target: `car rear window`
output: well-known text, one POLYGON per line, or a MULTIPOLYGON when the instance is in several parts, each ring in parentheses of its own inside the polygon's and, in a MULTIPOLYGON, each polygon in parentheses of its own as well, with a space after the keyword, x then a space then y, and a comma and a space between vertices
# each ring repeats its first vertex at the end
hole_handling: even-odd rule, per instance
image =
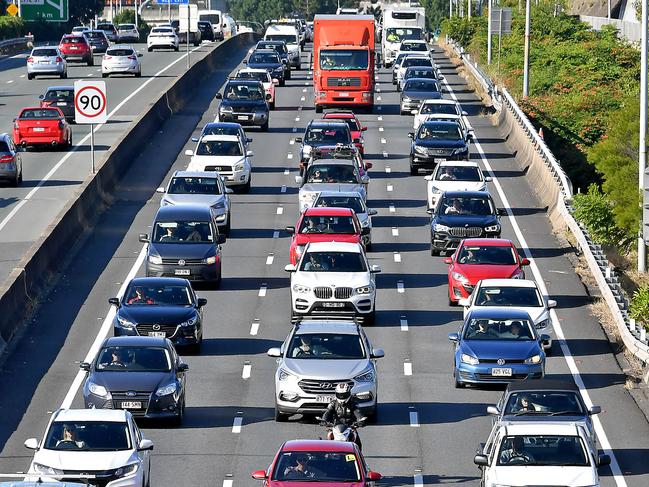
POLYGON ((62 39, 61 43, 64 44, 87 44, 86 38, 82 37, 67 37, 62 39))
POLYGON ((131 30, 135 29, 135 25, 133 24, 120 24, 118 27, 119 30, 131 30))
POLYGON ((60 117, 59 111, 54 109, 48 109, 44 108, 42 109, 31 109, 25 110, 21 113, 20 118, 23 119, 55 119, 60 117))
POLYGON ((104 31, 91 31, 86 34, 87 37, 92 38, 104 38, 105 36, 106 35, 102 32, 104 31))
POLYGON ((58 55, 57 50, 55 49, 36 49, 32 51, 32 56, 47 57, 53 57, 58 55))
POLYGON ((119 48, 121 49, 109 49, 106 53, 107 55, 112 56, 129 56, 134 55, 134 51, 131 49, 119 48))
POLYGON ((105 30, 111 31, 115 31, 115 27, 111 24, 98 24, 97 28, 100 30, 102 30, 107 31, 105 30))
POLYGON ((44 98, 48 100, 64 100, 68 101, 73 99, 74 95, 74 90, 48 90, 44 98))

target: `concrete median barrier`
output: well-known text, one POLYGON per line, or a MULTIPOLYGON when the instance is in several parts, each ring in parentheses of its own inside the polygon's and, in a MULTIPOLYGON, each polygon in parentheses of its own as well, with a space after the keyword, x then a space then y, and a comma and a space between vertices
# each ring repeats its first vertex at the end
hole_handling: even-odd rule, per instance
POLYGON ((87 230, 92 227, 98 216, 111 202, 114 189, 143 148, 143 141, 150 140, 164 122, 182 109, 192 100, 194 87, 210 74, 223 68, 226 60, 235 56, 244 57, 247 48, 260 38, 255 34, 242 34, 225 41, 196 63, 156 97, 107 152, 99 163, 97 173, 88 177, 52 223, 28 251, 0 288, 0 352, 12 340, 34 308, 52 286, 75 245, 87 230))

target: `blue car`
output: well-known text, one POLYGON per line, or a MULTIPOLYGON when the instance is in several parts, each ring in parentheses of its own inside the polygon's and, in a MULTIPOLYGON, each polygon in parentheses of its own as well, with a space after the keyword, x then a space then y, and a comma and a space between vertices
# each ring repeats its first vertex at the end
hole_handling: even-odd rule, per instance
POLYGON ((453 379, 456 389, 468 384, 506 384, 514 381, 543 378, 544 374, 546 357, 543 344, 550 344, 550 336, 538 334, 528 313, 524 311, 504 308, 491 308, 469 311, 459 333, 449 333, 449 338, 454 344, 454 358, 453 379))

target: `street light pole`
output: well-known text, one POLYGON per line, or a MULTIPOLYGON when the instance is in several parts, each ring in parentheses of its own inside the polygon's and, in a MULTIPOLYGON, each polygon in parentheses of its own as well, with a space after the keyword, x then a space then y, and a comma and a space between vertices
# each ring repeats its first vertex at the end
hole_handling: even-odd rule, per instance
POLYGON ((642 0, 641 29, 641 64, 640 97, 640 118, 639 147, 639 184, 642 195, 642 227, 639 232, 638 239, 638 271, 643 273, 647 271, 646 260, 647 249, 644 239, 648 223, 646 204, 649 205, 649 196, 645 188, 649 185, 649 175, 646 174, 647 158, 647 125, 648 121, 647 106, 647 74, 648 38, 647 34, 648 26, 648 0, 642 0))
POLYGON ((472 0, 468 0, 467 10, 468 14, 468 18, 471 19, 471 18, 472 0))
POLYGON ((492 0, 488 0, 488 35, 487 64, 490 65, 492 61, 492 31, 493 27, 492 22, 492 0))
POLYGON ((531 0, 526 0, 525 34, 524 51, 524 63, 523 86, 523 98, 527 98, 529 94, 529 62, 530 40, 531 9, 531 0))

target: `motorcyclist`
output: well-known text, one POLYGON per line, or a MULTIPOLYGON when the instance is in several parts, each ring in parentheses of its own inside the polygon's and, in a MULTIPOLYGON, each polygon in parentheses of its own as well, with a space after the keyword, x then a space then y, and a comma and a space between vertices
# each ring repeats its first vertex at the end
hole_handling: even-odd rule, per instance
MULTIPOLYGON (((351 396, 351 385, 344 383, 340 383, 336 386, 335 393, 335 399, 330 402, 323 416, 324 422, 335 426, 339 424, 343 424, 349 426, 356 424, 356 426, 363 426, 367 418, 362 413, 359 408, 355 398, 351 396)), ((354 441, 362 451, 362 445, 359 434, 355 430, 355 437, 354 441)), ((335 437, 330 429, 326 437, 331 440, 335 437)))

